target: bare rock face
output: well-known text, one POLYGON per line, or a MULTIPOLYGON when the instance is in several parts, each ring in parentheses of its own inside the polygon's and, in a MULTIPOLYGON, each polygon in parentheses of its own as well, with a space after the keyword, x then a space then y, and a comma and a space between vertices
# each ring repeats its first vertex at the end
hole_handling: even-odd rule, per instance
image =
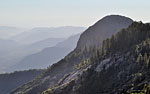
POLYGON ((96 23, 92 26, 88 28, 85 32, 82 33, 79 40, 77 45, 77 49, 84 49, 86 46, 86 48, 90 48, 92 46, 98 47, 101 46, 103 40, 109 37, 110 37, 117 32, 124 28, 127 28, 132 22, 133 24, 133 20, 129 18, 123 16, 115 15, 109 15, 111 16, 107 16, 103 18, 96 23))

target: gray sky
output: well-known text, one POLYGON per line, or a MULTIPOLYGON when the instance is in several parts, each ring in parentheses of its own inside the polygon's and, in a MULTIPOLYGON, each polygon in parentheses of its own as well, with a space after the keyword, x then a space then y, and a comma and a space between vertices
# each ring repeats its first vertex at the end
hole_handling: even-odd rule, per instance
POLYGON ((27 27, 51 27, 66 26, 70 25, 75 26, 86 26, 86 27, 91 25, 103 17, 107 15, 114 14, 118 14, 130 17, 133 19, 138 21, 141 20, 144 22, 150 22, 150 0, 0 0, 0 25, 2 26, 6 26, 27 27))

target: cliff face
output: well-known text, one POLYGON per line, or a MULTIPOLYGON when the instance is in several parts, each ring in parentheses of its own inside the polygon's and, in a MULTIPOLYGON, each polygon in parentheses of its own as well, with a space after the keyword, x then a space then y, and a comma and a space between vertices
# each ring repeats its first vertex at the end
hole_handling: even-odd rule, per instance
POLYGON ((88 28, 85 32, 82 33, 78 42, 76 50, 77 49, 81 49, 83 48, 84 50, 85 46, 87 48, 91 48, 89 47, 94 46, 98 47, 102 45, 103 40, 107 38, 112 36, 114 34, 121 30, 122 28, 126 28, 134 21, 131 19, 123 16, 115 15, 109 15, 111 16, 107 16, 103 18, 96 23, 92 26, 88 28))

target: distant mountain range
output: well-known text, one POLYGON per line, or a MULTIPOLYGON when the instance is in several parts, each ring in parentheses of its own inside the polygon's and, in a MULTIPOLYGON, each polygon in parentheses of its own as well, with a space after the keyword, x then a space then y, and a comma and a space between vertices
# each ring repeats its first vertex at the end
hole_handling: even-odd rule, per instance
POLYGON ((63 26, 65 27, 48 28, 44 27, 46 28, 42 27, 44 28, 34 28, 30 30, 24 32, 15 36, 14 36, 10 38, 21 43, 26 44, 30 44, 40 41, 50 38, 66 38, 72 35, 74 35, 82 32, 86 29, 83 27, 78 27, 68 26, 63 26))
MULTIPOLYGON (((16 70, 23 70, 37 68, 45 68, 50 65, 57 62, 61 59, 63 58, 71 51, 75 48, 78 40, 79 40, 80 34, 78 34, 73 36, 72 36, 65 40, 55 45, 56 46, 46 48, 41 51, 37 53, 32 54, 25 57, 20 61, 14 65, 9 67, 9 69, 8 67, 9 71, 16 70)), ((33 48, 35 48, 34 46, 33 48)))
POLYGON ((10 50, 20 45, 16 42, 12 40, 7 40, 9 39, 5 40, 7 39, 0 39, 0 45, 1 43, 0 49, 0 53, 1 51, 10 50))
POLYGON ((5 26, 0 26, 0 39, 7 39, 13 36, 23 32, 23 30, 26 30, 24 29, 15 27, 5 26))
POLYGON ((45 39, 31 44, 26 47, 29 49, 31 49, 36 50, 34 49, 39 50, 40 50, 47 47, 52 47, 59 43, 60 42, 64 41, 66 39, 64 38, 47 38, 49 39, 45 39))
MULTIPOLYGON (((6 39, 0 39, 0 46, 1 44, 0 51, 0 66, 3 66, 1 67, 0 68, 0 72, 6 72, 6 71, 9 68, 15 65, 20 61, 26 57, 30 57, 27 55, 31 55, 39 52, 39 53, 46 48, 50 47, 54 48, 54 46, 60 42, 62 42, 70 36, 83 32, 82 30, 86 29, 84 27, 80 27, 66 26, 66 27, 48 28, 35 28, 31 30, 27 31, 17 34, 15 34, 15 36, 10 37, 6 39)), ((54 62, 59 58, 63 56, 66 51, 67 50, 64 50, 65 52, 62 52, 62 55, 58 56, 58 58, 57 57, 57 56, 54 56, 48 59, 53 59, 49 62, 54 62)), ((68 49, 67 52, 70 48, 71 50, 71 46, 67 45, 70 47, 64 48, 59 48, 61 49, 68 49)), ((14 71, 15 70, 11 70, 12 73, 12 71, 14 71)), ((74 44, 72 47, 75 46, 74 44)), ((40 68, 40 67, 39 65, 38 68, 40 68)), ((71 42, 74 43, 74 41, 71 42)), ((41 66, 41 67, 41 68, 44 66, 41 66)), ((8 72, 10 72, 10 71, 7 71, 8 72)), ((48 64, 44 64, 46 65, 48 64)), ((32 68, 31 66, 30 68, 32 68)), ((11 69, 13 69, 12 67, 11 69)), ((77 43, 77 40, 76 41, 77 43)), ((58 47, 57 48, 58 50, 58 47)))

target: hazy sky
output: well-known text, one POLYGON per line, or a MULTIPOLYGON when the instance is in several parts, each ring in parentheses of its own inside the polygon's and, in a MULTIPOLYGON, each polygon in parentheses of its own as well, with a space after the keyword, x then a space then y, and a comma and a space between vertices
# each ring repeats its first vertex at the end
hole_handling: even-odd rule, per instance
POLYGON ((150 0, 0 0, 0 25, 3 26, 7 26, 28 27, 50 27, 55 26, 53 27, 70 25, 75 26, 87 26, 91 25, 106 15, 113 14, 119 14, 127 16, 132 18, 135 20, 141 20, 144 22, 150 22, 150 0))

